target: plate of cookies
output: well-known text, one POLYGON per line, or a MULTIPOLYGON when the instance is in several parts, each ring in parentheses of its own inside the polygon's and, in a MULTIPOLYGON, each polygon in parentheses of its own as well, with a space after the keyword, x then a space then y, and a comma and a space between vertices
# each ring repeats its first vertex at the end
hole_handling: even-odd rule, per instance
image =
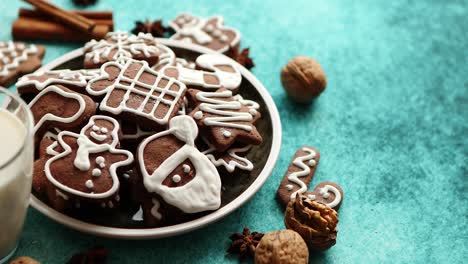
MULTIPOLYGON (((269 93, 250 71, 228 57, 211 49, 180 40, 154 38, 151 34, 142 33, 135 35, 124 32, 109 32, 103 40, 89 42, 82 48, 73 51, 47 64, 35 72, 21 77, 16 84, 18 93, 28 102, 33 113, 36 148, 31 205, 46 216, 66 226, 84 232, 106 237, 134 239, 161 238, 187 232, 207 225, 222 218, 241 206, 259 190, 272 172, 278 158, 281 142, 281 126, 278 111, 269 93)), ((236 32, 225 31, 218 44, 236 40, 236 32)))

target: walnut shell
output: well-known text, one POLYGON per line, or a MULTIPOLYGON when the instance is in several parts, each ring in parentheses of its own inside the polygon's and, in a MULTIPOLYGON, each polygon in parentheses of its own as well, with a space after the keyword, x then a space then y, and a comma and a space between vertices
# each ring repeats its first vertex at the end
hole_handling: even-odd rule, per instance
POLYGON ((291 200, 287 206, 284 219, 286 227, 299 233, 306 242, 310 250, 323 251, 328 249, 336 244, 338 216, 337 212, 331 208, 323 204, 313 201, 302 195, 297 195, 296 198, 291 200))
POLYGON ((308 263, 309 252, 306 244, 299 234, 291 230, 283 230, 279 231, 275 231, 265 234, 258 245, 255 251, 255 264, 273 264, 296 263, 294 264, 308 263))
POLYGON ((326 76, 319 63, 313 59, 303 56, 297 56, 288 62, 281 71, 281 78, 282 84, 288 95, 297 102, 302 103, 308 103, 321 94, 325 90, 327 82, 326 81, 326 76))
POLYGON ((41 263, 31 258, 26 256, 22 256, 15 259, 8 263, 11 264, 39 264, 41 263))

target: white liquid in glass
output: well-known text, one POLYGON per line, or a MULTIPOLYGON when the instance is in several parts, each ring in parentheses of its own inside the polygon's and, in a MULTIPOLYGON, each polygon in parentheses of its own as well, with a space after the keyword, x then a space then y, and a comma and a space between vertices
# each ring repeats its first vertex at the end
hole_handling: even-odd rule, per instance
POLYGON ((31 183, 33 159, 33 151, 31 146, 25 146, 25 139, 27 131, 23 123, 15 116, 4 110, 0 109, 0 260, 14 249, 21 233, 24 220, 29 202, 29 198, 31 187, 31 183))

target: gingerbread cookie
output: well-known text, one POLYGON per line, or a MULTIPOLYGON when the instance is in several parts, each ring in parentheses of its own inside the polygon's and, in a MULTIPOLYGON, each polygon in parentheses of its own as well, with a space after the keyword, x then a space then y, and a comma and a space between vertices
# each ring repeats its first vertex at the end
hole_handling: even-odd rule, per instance
MULTIPOLYGON (((210 210, 218 209, 221 203, 221 182, 220 177, 216 168, 205 155, 200 152, 195 146, 194 141, 198 135, 198 127, 192 118, 188 116, 177 116, 171 119, 168 130, 160 132, 147 138, 139 145, 137 153, 139 169, 143 179, 143 183, 147 192, 157 194, 168 204, 177 208, 185 213, 195 213, 210 210)), ((158 219, 161 215, 153 215, 158 219)))
MULTIPOLYGON (((252 171, 254 167, 253 163, 248 159, 245 156, 250 150, 252 147, 252 145, 247 145, 243 146, 232 146, 224 152, 217 152, 215 147, 211 146, 206 150, 201 153, 205 154, 216 167, 223 167, 227 172, 232 173, 239 170, 246 171, 252 171)), ((209 145, 208 141, 205 143, 209 145)))
POLYGON ((231 91, 222 88, 214 92, 203 92, 198 90, 190 89, 187 94, 189 101, 196 105, 195 109, 189 114, 195 119, 197 124, 206 135, 207 138, 219 153, 224 151, 235 142, 258 145, 262 142, 262 138, 254 124, 261 116, 258 103, 250 100, 245 100, 239 95, 233 96, 231 91))
POLYGON ((175 79, 166 76, 149 68, 148 63, 144 61, 138 61, 130 59, 124 64, 120 64, 116 62, 108 62, 101 66, 100 75, 96 78, 89 81, 86 90, 90 95, 97 96, 104 96, 100 104, 99 109, 124 119, 129 119, 135 122, 139 120, 144 127, 157 128, 165 127, 168 122, 179 110, 183 102, 183 98, 186 91, 185 85, 175 79))
POLYGON ((186 87, 210 91, 215 91, 222 87, 231 90, 237 90, 241 83, 242 79, 241 73, 239 71, 232 60, 220 54, 202 54, 196 60, 196 64, 197 68, 206 70, 191 69, 183 66, 170 66, 163 68, 162 72, 169 76, 177 79, 188 86, 186 87))
POLYGON ((81 129, 80 134, 66 131, 60 132, 56 141, 49 145, 45 151, 46 155, 35 162, 34 169, 34 190, 47 195, 50 203, 53 207, 59 210, 75 207, 79 207, 83 200, 105 208, 114 208, 119 201, 119 179, 116 171, 132 164, 133 156, 129 151, 118 149, 119 143, 119 123, 111 117, 97 115, 92 117, 87 125, 81 129))
POLYGON ((92 40, 85 45, 84 50, 85 54, 84 59, 84 64, 85 68, 96 68, 109 61, 115 61, 123 64, 129 59, 143 60, 147 62, 157 70, 166 65, 172 65, 175 60, 175 56, 172 50, 161 44, 156 43, 156 39, 150 34, 139 33, 138 35, 130 35, 126 32, 117 31, 108 33, 105 38, 99 41, 92 40))
POLYGON ((294 156, 293 160, 281 182, 277 192, 278 198, 282 204, 287 205, 291 199, 295 198, 297 194, 303 194, 308 198, 315 201, 320 202, 332 208, 338 209, 341 203, 343 196, 343 191, 336 183, 324 182, 318 184, 314 191, 308 193, 308 187, 313 177, 320 158, 320 153, 316 148, 310 147, 300 147, 294 156))
POLYGON ((195 16, 185 13, 184 13, 177 16, 174 20, 169 23, 169 25, 175 32, 171 39, 183 41, 200 45, 222 53, 224 53, 228 51, 230 47, 238 47, 240 43, 240 34, 238 30, 229 27, 223 26, 223 18, 219 16, 212 17, 207 19, 195 16))
POLYGON ((45 53, 45 49, 43 46, 33 45, 27 45, 21 42, 4 42, 0 41, 0 86, 4 86, 7 87, 14 83, 20 75, 26 74, 34 71, 41 66, 43 57, 45 53))
POLYGON ((91 116, 95 114, 96 108, 96 103, 89 97, 72 91, 62 86, 49 86, 38 94, 29 104, 35 122, 34 131, 36 136, 40 136, 47 128, 52 127, 59 129, 69 129, 76 128, 88 120, 91 116))
POLYGON ((22 94, 33 93, 38 93, 46 87, 52 85, 61 85, 66 87, 76 92, 85 93, 85 89, 88 81, 91 79, 96 78, 99 73, 99 70, 74 70, 64 69, 62 70, 56 70, 48 71, 37 73, 29 74, 21 77, 15 85, 17 89, 18 93, 22 94))

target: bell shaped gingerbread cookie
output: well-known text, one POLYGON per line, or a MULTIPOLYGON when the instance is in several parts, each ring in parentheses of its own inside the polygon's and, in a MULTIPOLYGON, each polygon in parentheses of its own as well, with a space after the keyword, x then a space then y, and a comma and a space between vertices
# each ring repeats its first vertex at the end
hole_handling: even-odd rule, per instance
POLYGON ((120 184, 117 171, 131 165, 133 161, 133 155, 128 151, 119 149, 119 124, 115 119, 106 116, 94 115, 90 120, 88 124, 82 128, 80 135, 66 130, 59 133, 55 142, 47 144, 41 144, 42 147, 46 147, 46 151, 40 151, 44 155, 34 163, 34 189, 41 193, 46 194, 51 205, 59 210, 81 206, 84 201, 106 208, 114 208, 120 199, 119 194, 120 184))
POLYGON ((277 192, 277 197, 282 204, 286 205, 299 194, 304 195, 309 199, 319 202, 337 210, 341 204, 343 197, 343 192, 340 186, 332 182, 323 182, 318 184, 312 192, 307 191, 310 183, 312 180, 320 158, 320 153, 315 147, 305 146, 298 149, 285 175, 282 180, 277 192))
POLYGON ((130 59, 124 65, 117 62, 108 62, 102 65, 100 73, 98 77, 90 80, 86 88, 87 93, 96 97, 103 97, 100 103, 99 109, 123 119, 127 119, 135 122, 140 121, 141 125, 152 128, 165 128, 168 122, 179 110, 183 102, 183 98, 186 91, 185 85, 177 80, 167 76, 150 68, 147 62, 130 59))
POLYGON ((174 20, 169 23, 169 25, 175 32, 171 39, 183 41, 200 45, 222 53, 224 53, 228 51, 230 47, 238 47, 240 43, 240 34, 238 30, 229 27, 223 26, 223 18, 219 16, 212 17, 207 19, 191 15, 191 14, 184 13, 177 16, 174 20))
MULTIPOLYGON (((138 147, 138 165, 143 179, 143 183, 147 192, 157 194, 168 204, 177 208, 183 212, 188 214, 218 209, 221 203, 221 182, 220 177, 216 168, 207 157, 197 149, 194 142, 198 135, 198 127, 192 118, 188 116, 177 116, 171 119, 168 130, 157 133, 145 139, 138 147)), ((159 213, 153 217, 163 217, 159 213)))
POLYGON ((215 91, 221 88, 225 88, 229 90, 235 91, 239 88, 242 78, 241 74, 232 60, 220 54, 202 54, 196 60, 196 64, 199 69, 191 69, 180 64, 173 66, 164 67, 162 70, 163 73, 169 76, 177 79, 183 83, 189 88, 193 88, 208 91, 215 91))

